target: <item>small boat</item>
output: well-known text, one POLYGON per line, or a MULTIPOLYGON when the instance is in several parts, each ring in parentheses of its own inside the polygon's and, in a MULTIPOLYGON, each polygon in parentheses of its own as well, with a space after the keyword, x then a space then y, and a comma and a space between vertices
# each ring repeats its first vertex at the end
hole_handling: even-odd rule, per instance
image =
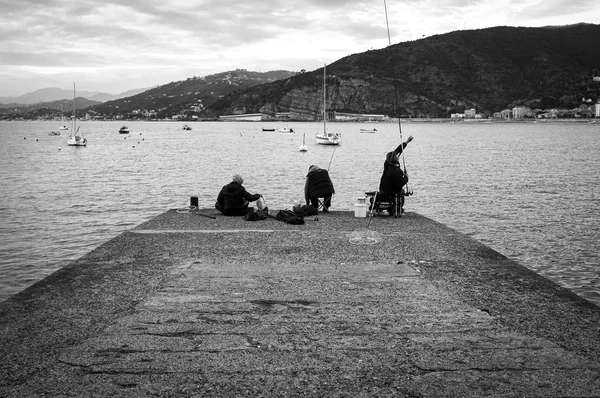
POLYGON ((59 128, 59 133, 55 135, 60 135, 60 131, 67 131, 68 129, 67 125, 64 124, 64 121, 63 108, 61 104, 61 122, 63 123, 59 128))
POLYGON ((378 130, 374 128, 372 129, 360 129, 360 133, 374 133, 378 130))
POLYGON ((77 120, 76 117, 75 94, 75 82, 74 84, 74 88, 73 111, 73 125, 72 130, 67 142, 69 146, 87 146, 87 140, 80 131, 80 125, 78 128, 76 125, 77 120))
POLYGON ((316 134, 317 144, 324 145, 339 145, 342 139, 340 133, 335 133, 327 132, 326 119, 327 119, 326 112, 326 73, 325 71, 326 65, 324 65, 323 84, 323 132, 317 132, 316 134))
POLYGON ((130 131, 128 127, 127 126, 123 126, 119 129, 119 133, 122 134, 126 134, 130 133, 130 131))
POLYGON ((51 136, 58 136, 60 135, 60 131, 51 131, 53 132, 49 132, 48 135, 51 136))
POLYGON ((342 139, 340 134, 336 133, 328 133, 330 132, 323 134, 318 133, 316 134, 317 142, 318 144, 323 145, 338 145, 341 143, 342 139))
POLYGON ((280 128, 277 130, 281 133, 294 133, 294 130, 290 128, 284 127, 285 128, 280 128))
POLYGON ((182 126, 182 130, 192 130, 192 128, 186 124, 187 125, 184 125, 182 126))
POLYGON ((275 128, 264 128, 263 126, 262 130, 263 132, 268 131, 275 131, 275 128))
POLYGON ((299 148, 299 151, 302 152, 306 152, 307 150, 307 145, 305 143, 305 134, 303 134, 303 141, 299 148))

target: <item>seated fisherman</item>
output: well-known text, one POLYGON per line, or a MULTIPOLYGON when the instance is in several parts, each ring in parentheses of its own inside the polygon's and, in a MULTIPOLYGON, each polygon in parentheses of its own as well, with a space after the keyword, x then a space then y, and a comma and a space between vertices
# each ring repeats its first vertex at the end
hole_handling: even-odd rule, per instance
POLYGON ((247 192, 243 185, 243 178, 238 174, 233 175, 233 181, 223 187, 219 193, 215 204, 215 208, 227 216, 244 216, 247 211, 249 203, 257 200, 263 196, 257 193, 253 195, 247 192))
POLYGON ((332 195, 336 192, 327 170, 321 169, 315 165, 309 166, 309 171, 306 177, 304 192, 305 192, 306 207, 311 204, 318 210, 319 202, 318 198, 323 198, 323 211, 327 212, 331 204, 332 195))
MULTIPOLYGON (((379 191, 380 199, 384 201, 391 201, 394 195, 402 193, 404 185, 408 182, 408 175, 402 169, 399 160, 404 148, 413 140, 413 136, 409 136, 406 142, 399 145, 394 151, 387 153, 385 162, 384 163, 384 170, 380 180, 379 191)), ((400 203, 402 208, 404 201, 404 196, 401 196, 400 203)), ((391 208, 387 209, 390 213, 394 210, 392 206, 391 208)))

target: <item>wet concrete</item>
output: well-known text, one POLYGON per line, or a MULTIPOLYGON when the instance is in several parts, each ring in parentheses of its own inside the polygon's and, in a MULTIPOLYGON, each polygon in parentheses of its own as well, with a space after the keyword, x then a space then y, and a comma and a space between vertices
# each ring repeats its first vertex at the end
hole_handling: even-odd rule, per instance
POLYGON ((165 397, 305 396, 350 397, 600 397, 600 308, 468 237, 412 212, 398 219, 388 217, 356 218, 352 212, 333 212, 307 218, 306 225, 289 225, 272 218, 254 222, 219 215, 213 210, 201 211, 216 218, 171 210, 115 238, 0 305, 0 397, 64 396, 165 397), (352 244, 352 238, 365 235, 366 227, 379 240, 373 244, 352 244))

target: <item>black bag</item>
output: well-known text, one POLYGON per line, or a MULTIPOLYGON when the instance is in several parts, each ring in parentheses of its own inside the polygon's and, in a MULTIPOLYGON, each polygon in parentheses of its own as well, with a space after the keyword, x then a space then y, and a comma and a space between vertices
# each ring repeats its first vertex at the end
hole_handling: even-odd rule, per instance
POLYGON ((302 205, 296 204, 293 208, 294 213, 300 217, 316 215, 318 214, 318 210, 312 205, 310 203, 307 207, 307 205, 302 205))
POLYGON ((257 212, 255 212, 253 207, 249 207, 246 214, 244 217, 246 221, 254 221, 263 220, 267 218, 268 212, 268 208, 265 207, 264 209, 257 212))
POLYGON ((318 210, 313 205, 309 204, 310 205, 306 206, 306 215, 309 216, 316 215, 318 214, 318 210))
POLYGON ((290 210, 281 210, 276 214, 275 218, 281 221, 291 224, 294 224, 298 225, 306 223, 305 222, 303 217, 298 215, 292 211, 290 210))

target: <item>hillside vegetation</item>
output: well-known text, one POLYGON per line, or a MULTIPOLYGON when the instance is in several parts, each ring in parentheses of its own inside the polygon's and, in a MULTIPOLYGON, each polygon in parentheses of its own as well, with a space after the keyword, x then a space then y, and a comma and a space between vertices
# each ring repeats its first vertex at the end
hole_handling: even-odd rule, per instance
POLYGON ((183 81, 172 82, 146 91, 135 96, 108 102, 91 107, 90 112, 104 115, 127 114, 130 118, 135 111, 142 110, 148 115, 158 118, 168 117, 174 114, 186 113, 202 114, 214 103, 228 94, 239 92, 253 86, 272 82, 293 76, 294 72, 284 71, 256 72, 241 69, 234 71, 229 71, 203 77, 197 77, 189 78, 183 81))
MULTIPOLYGON (((394 115, 395 85, 398 98, 398 114, 407 116, 448 117, 450 113, 475 108, 477 112, 488 114, 516 105, 526 105, 533 108, 572 107, 579 105, 584 97, 595 103, 599 97, 599 82, 593 78, 600 76, 600 25, 581 24, 563 27, 531 28, 500 27, 478 30, 460 31, 392 45, 388 48, 350 55, 327 66, 327 109, 344 112, 394 115)), ((257 86, 242 92, 233 93, 214 104, 208 111, 218 114, 231 113, 237 109, 243 109, 247 112, 289 112, 300 118, 317 119, 322 111, 322 69, 266 85, 257 86)))

